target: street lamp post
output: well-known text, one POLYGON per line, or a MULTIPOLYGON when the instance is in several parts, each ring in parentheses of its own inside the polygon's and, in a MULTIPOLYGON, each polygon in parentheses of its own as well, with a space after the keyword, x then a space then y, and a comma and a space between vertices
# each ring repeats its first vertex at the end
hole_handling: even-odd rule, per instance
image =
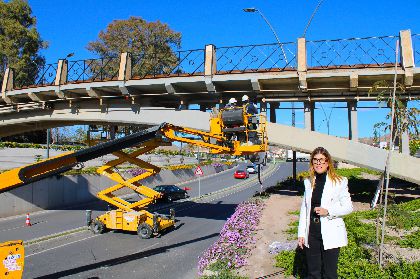
POLYGON ((270 23, 260 10, 256 8, 244 8, 243 10, 244 12, 248 12, 253 13, 258 12, 260 15, 264 20, 267 24, 274 35, 280 47, 284 57, 287 66, 288 63, 286 54, 283 48, 283 46, 278 37, 274 29, 270 23))

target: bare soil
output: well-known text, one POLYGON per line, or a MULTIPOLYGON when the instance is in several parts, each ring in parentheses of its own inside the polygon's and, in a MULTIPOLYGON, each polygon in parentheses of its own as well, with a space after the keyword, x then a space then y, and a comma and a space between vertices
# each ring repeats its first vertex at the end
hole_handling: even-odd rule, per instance
POLYGON ((277 194, 272 194, 266 201, 266 205, 263 211, 262 216, 257 231, 257 241, 251 255, 248 259, 248 265, 247 265, 239 270, 239 275, 251 278, 257 278, 261 277, 272 278, 285 278, 281 273, 281 269, 274 266, 275 264, 275 255, 269 254, 269 245, 275 241, 284 242, 291 241, 287 239, 287 234, 283 231, 287 230, 289 223, 298 219, 298 216, 289 214, 290 211, 295 211, 300 209, 301 200, 301 196, 292 196, 277 194))

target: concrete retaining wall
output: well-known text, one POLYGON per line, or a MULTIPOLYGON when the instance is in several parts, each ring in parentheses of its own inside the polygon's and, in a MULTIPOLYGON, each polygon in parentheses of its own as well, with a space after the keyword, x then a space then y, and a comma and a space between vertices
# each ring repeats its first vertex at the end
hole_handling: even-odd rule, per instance
MULTIPOLYGON (((48 209, 60 209, 71 206, 97 200, 96 194, 100 191, 117 183, 103 176, 97 175, 86 175, 55 176, 14 189, 8 192, 0 194, 0 217, 6 217, 11 216, 48 209)), ((157 175, 149 178, 142 181, 142 184, 152 187, 161 184, 175 184, 195 179, 194 173, 194 169, 184 169, 172 171, 163 170, 157 175)), ((211 165, 202 167, 204 175, 211 175, 227 169, 228 167, 224 165, 221 167, 215 167, 211 165)), ((125 191, 121 191, 117 194, 127 194, 133 192, 125 191)))

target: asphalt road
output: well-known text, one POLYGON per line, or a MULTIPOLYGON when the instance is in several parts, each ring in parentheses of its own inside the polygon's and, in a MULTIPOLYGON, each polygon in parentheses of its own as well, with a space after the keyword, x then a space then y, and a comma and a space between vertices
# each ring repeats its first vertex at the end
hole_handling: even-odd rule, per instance
MULTIPOLYGON (((94 235, 86 230, 30 245, 26 249, 24 278, 195 278, 197 273, 197 259, 200 254, 217 240, 219 232, 238 204, 254 195, 260 188, 255 175, 246 180, 234 180, 233 175, 233 169, 207 178, 202 178, 200 182, 201 194, 209 194, 194 202, 180 202, 176 203, 177 228, 160 237, 146 240, 140 238, 135 234, 114 231, 99 235, 94 235), (227 188, 231 190, 221 190, 227 188)), ((85 223, 84 210, 94 208, 94 215, 99 214, 104 211, 106 206, 102 202, 99 202, 66 210, 41 212, 32 216, 33 227, 24 227, 24 217, 0 220, 0 242, 13 239, 19 239, 28 240, 80 227, 85 223)), ((291 163, 282 163, 272 167, 267 166, 263 172, 263 186, 267 187, 273 185, 291 175, 291 163)), ((193 197, 198 195, 198 180, 181 186, 191 188, 190 195, 193 197)), ((307 163, 298 163, 298 171, 307 169, 307 163)))

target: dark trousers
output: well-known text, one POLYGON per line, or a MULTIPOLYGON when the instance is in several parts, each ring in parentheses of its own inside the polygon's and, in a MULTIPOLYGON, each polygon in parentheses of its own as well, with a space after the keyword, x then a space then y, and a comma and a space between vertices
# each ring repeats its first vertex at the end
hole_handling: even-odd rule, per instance
MULTIPOLYGON (((307 258, 308 278, 313 279, 338 279, 337 270, 339 252, 340 248, 336 248, 332 249, 324 250, 324 248, 321 234, 317 232, 311 234, 310 231, 308 239, 309 248, 305 248, 306 260, 307 258)), ((315 225, 311 223, 311 228, 315 225)), ((320 223, 316 225, 320 226, 320 223)))

